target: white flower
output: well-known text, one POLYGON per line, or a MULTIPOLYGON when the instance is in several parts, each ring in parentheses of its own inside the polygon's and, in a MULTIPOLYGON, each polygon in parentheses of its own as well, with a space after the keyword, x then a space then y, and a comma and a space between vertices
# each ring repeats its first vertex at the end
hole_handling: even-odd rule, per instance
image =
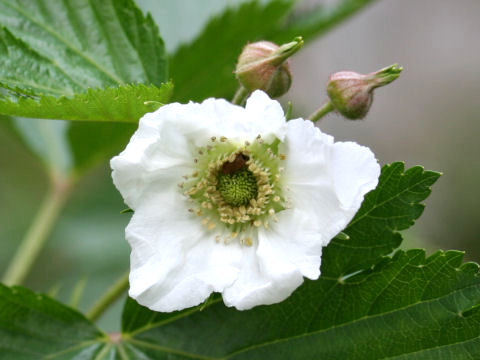
POLYGON ((322 248, 347 225, 359 208, 365 194, 376 186, 380 168, 370 149, 351 142, 334 142, 331 136, 324 134, 309 121, 298 119, 286 122, 281 106, 261 91, 252 93, 244 109, 221 99, 207 99, 202 103, 170 104, 144 116, 125 150, 111 160, 113 181, 134 213, 126 231, 126 237, 132 249, 129 294, 141 304, 157 311, 173 311, 200 304, 213 292, 221 292, 226 305, 242 310, 263 304, 277 303, 288 297, 303 281, 303 277, 316 280, 319 276, 322 248))

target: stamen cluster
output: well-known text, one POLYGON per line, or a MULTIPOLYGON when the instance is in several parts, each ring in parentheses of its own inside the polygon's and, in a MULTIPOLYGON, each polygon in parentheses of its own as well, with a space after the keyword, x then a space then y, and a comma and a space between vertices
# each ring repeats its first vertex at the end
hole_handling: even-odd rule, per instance
POLYGON ((240 235, 240 242, 248 246, 252 245, 252 238, 247 235, 252 227, 262 227, 269 228, 269 221, 276 221, 276 213, 286 208, 286 200, 282 193, 281 174, 283 170, 280 163, 287 157, 283 154, 278 154, 278 141, 268 144, 259 136, 251 143, 247 141, 241 144, 231 141, 225 137, 218 139, 212 136, 210 144, 197 150, 198 156, 193 160, 195 164, 195 171, 191 174, 183 176, 186 181, 179 184, 184 194, 194 206, 188 210, 201 218, 201 223, 210 230, 219 229, 221 234, 227 233, 226 237, 218 234, 215 238, 217 242, 223 240, 226 244, 240 235))

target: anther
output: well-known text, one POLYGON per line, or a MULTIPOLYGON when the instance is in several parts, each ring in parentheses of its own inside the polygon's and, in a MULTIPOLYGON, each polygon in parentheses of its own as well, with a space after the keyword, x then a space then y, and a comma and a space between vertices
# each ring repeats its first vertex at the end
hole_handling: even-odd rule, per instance
POLYGON ((215 142, 216 141, 216 137, 214 136, 212 136, 211 139, 212 142, 215 142))
POLYGON ((220 139, 221 142, 224 142, 228 139, 224 136, 222 136, 220 139))
POLYGON ((211 230, 215 228, 216 226, 216 224, 212 222, 208 224, 208 230, 211 230))
POLYGON ((280 161, 281 160, 286 160, 286 154, 279 154, 280 161))

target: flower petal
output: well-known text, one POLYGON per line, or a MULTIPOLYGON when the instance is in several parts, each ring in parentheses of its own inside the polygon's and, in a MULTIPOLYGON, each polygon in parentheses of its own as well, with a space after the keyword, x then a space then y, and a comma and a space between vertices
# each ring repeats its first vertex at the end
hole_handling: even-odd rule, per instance
POLYGON ((275 139, 284 140, 286 132, 286 122, 283 110, 279 102, 275 100, 270 99, 267 94, 262 91, 258 90, 253 92, 247 100, 245 109, 246 115, 246 120, 250 123, 251 129, 252 139, 259 134, 269 143, 275 139))
POLYGON ((285 145, 288 155, 285 167, 285 175, 290 190, 289 195, 293 207, 309 215, 313 226, 317 229, 318 235, 322 240, 324 247, 339 232, 344 228, 357 212, 366 193, 371 190, 377 185, 380 168, 373 154, 368 148, 352 143, 333 143, 333 137, 324 134, 309 121, 299 119, 289 121, 285 145))
POLYGON ((259 245, 255 246, 244 248, 244 255, 242 261, 242 267, 237 279, 232 286, 226 288, 223 293, 223 297, 224 301, 227 306, 233 306, 239 310, 246 310, 258 305, 267 305, 277 303, 288 297, 303 281, 302 275, 296 268, 292 267, 285 268, 283 262, 275 260, 274 253, 275 245, 269 241, 265 241, 261 251, 272 254, 269 258, 268 264, 264 264, 258 255, 259 245))
POLYGON ((140 303, 156 311, 173 311, 200 304, 214 291, 221 292, 235 281, 238 275, 242 250, 238 244, 215 244, 214 236, 203 227, 195 216, 188 213, 185 200, 177 195, 177 191, 165 191, 159 194, 154 194, 138 208, 126 230, 126 236, 132 248, 131 259, 130 288, 129 294, 140 303))
POLYGON ((121 193, 128 206, 135 210, 138 205, 138 200, 142 195, 144 187, 154 178, 161 176, 167 176, 174 181, 192 170, 193 161, 198 147, 205 146, 211 138, 224 136, 228 138, 235 139, 240 143, 251 141, 258 135, 273 140, 273 135, 283 139, 286 131, 285 121, 282 108, 278 102, 270 99, 266 94, 260 91, 255 91, 247 101, 247 109, 234 105, 222 99, 208 99, 200 104, 191 102, 187 104, 172 103, 164 106, 152 113, 148 113, 140 119, 139 128, 132 137, 125 150, 111 160, 112 174, 114 183, 121 193))

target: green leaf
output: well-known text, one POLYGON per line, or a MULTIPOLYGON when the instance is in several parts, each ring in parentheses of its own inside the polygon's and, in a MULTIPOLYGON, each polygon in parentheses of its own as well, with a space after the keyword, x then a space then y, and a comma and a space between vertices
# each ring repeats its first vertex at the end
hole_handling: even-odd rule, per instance
POLYGON ((9 288, 0 285, 0 352, 2 359, 28 360, 47 359, 204 359, 342 359, 361 360, 393 358, 398 359, 472 359, 480 357, 480 279, 477 264, 462 263, 463 253, 456 251, 438 252, 426 259, 423 250, 412 250, 407 252, 399 251, 391 258, 386 258, 373 268, 346 279, 321 277, 318 281, 308 281, 288 299, 280 304, 258 307, 248 311, 239 311, 224 306, 218 296, 202 306, 173 313, 157 313, 139 305, 133 299, 127 299, 122 320, 122 334, 106 336, 79 313, 43 295, 39 295, 20 287, 9 288))
POLYGON ((0 32, 0 60, 2 64, 0 71, 0 83, 4 86, 24 94, 71 95, 92 88, 114 86, 131 83, 142 83, 158 85, 167 81, 166 57, 163 42, 158 34, 158 29, 150 16, 145 17, 131 0, 100 1, 78 0, 73 1, 51 0, 0 0, 0 25, 6 28, 0 32))
POLYGON ((424 205, 420 203, 429 196, 432 186, 440 176, 439 172, 426 171, 420 166, 413 167, 404 172, 404 163, 398 162, 383 166, 378 187, 366 195, 364 202, 352 221, 343 232, 348 235, 349 239, 334 238, 324 252, 322 258, 322 274, 329 276, 340 276, 349 274, 355 271, 367 268, 379 260, 383 256, 389 254, 400 245, 402 238, 398 231, 409 228, 424 210, 424 205))
POLYGON ((16 116, 55 119, 103 121, 136 122, 144 113, 156 109, 152 104, 166 102, 170 96, 171 84, 161 84, 167 80, 166 57, 164 47, 156 26, 150 16, 144 17, 139 9, 129 0, 99 2, 47 0, 28 1, 22 0, 1 0, 0 5, 0 22, 5 28, 0 30, 0 59, 3 65, 0 70, 0 85, 9 91, 0 97, 0 113, 16 116), (127 85, 133 83, 144 83, 153 85, 127 85))
POLYGON ((24 117, 33 117, 45 119, 53 119, 116 122, 127 122, 136 123, 145 113, 153 111, 169 100, 172 90, 172 85, 168 83, 158 87, 151 85, 147 86, 142 84, 132 85, 124 85, 102 89, 89 89, 84 93, 75 94, 71 97, 56 97, 52 96, 30 97, 23 96, 13 101, 7 98, 0 100, 0 113, 24 117))
POLYGON ((352 16, 367 6, 375 2, 377 0, 337 0, 328 5, 318 5, 314 8, 307 8, 306 10, 294 13, 290 16, 284 24, 272 34, 272 38, 279 43, 287 41, 296 36, 300 35, 307 40, 324 34, 352 16))
POLYGON ((72 359, 93 359, 101 352, 103 348, 108 346, 106 336, 92 324, 81 314, 65 306, 46 296, 36 294, 29 290, 21 287, 15 287, 9 288, 0 284, 0 358, 5 360, 72 359))
POLYGON ((167 79, 166 53, 157 27, 150 16, 144 16, 131 0, 99 1, 77 0, 0 0, 0 40, 0 85, 8 90, 0 93, 0 113, 25 117, 112 122, 129 122, 133 124, 91 124, 81 123, 69 124, 58 122, 43 123, 33 120, 15 119, 11 127, 52 172, 67 176, 80 173, 89 167, 121 150, 134 130, 134 125, 144 113, 156 109, 160 104, 168 101, 171 91, 171 84, 163 84, 167 79))
POLYGON ((230 97, 238 86, 234 74, 236 61, 243 47, 250 41, 262 40, 266 35, 278 27, 280 22, 289 12, 294 1, 290 0, 280 0, 272 1, 265 5, 261 5, 258 1, 251 1, 236 8, 229 8, 222 14, 213 18, 198 37, 192 43, 180 47, 171 58, 170 65, 170 74, 175 84, 175 91, 174 96, 175 100, 183 102, 191 100, 198 101, 211 96, 222 97, 230 97))
POLYGON ((439 252, 428 258, 421 249, 406 252, 400 251, 392 258, 387 258, 372 269, 345 280, 324 277, 316 281, 308 281, 287 300, 277 305, 265 306, 241 312, 224 306, 218 297, 201 311, 197 308, 170 314, 154 313, 129 299, 126 304, 123 316, 123 348, 132 358, 153 359, 304 359, 382 359, 387 358, 412 359, 470 359, 480 357, 480 282, 477 265, 472 263, 461 265, 463 254, 455 251, 439 252))

